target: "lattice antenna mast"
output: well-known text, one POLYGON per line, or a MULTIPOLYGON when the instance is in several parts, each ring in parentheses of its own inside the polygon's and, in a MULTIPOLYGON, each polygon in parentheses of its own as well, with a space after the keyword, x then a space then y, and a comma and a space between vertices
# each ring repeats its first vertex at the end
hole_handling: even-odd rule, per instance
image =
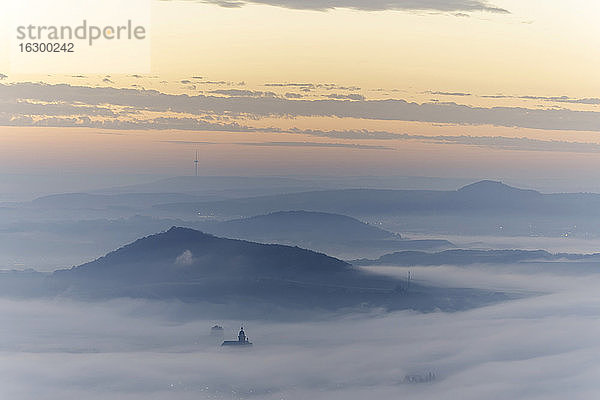
POLYGON ((198 166, 199 162, 198 157, 198 151, 196 151, 196 156, 194 161, 195 167, 195 176, 198 177, 198 166))

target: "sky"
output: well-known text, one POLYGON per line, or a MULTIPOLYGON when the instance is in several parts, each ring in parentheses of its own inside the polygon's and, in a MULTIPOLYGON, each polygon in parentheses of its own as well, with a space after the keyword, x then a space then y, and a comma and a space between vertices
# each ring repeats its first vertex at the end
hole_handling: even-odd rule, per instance
MULTIPOLYGON (((600 185, 593 171, 600 167, 600 100, 599 3, 580 0, 571 1, 387 0, 268 0, 194 1, 151 1, 151 62, 148 70, 140 73, 51 73, 23 74, 12 66, 7 46, 0 50, 0 170, 4 175, 84 174, 125 175, 184 175, 193 172, 191 161, 197 149, 201 155, 201 173, 209 175, 338 175, 403 175, 509 179, 526 178, 533 187, 537 179, 552 177, 572 184, 569 189, 586 190, 600 185)), ((0 24, 0 39, 9 44, 10 23, 0 24)), ((125 64, 130 56, 119 53, 115 58, 125 64)))

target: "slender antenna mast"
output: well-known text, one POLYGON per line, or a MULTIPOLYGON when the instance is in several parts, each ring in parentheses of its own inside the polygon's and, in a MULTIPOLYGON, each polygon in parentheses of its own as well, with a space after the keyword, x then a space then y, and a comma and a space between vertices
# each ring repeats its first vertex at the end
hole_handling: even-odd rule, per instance
POLYGON ((198 162, 199 164, 198 156, 198 152, 196 149, 196 157, 194 161, 195 167, 195 176, 198 177, 198 162))

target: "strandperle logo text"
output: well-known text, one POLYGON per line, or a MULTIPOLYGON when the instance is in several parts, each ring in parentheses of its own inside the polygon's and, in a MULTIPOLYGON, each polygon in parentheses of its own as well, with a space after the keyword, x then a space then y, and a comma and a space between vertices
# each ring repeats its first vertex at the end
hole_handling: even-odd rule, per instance
POLYGON ((20 0, 14 2, 10 9, 8 34, 10 38, 10 70, 20 74, 74 74, 78 75, 118 73, 123 74, 146 74, 151 72, 152 8, 153 0, 20 0))
POLYGON ((47 25, 42 26, 38 25, 23 25, 16 28, 18 40, 23 40, 42 41, 47 40, 51 41, 80 40, 86 40, 89 46, 93 45, 95 41, 102 40, 142 40, 146 39, 146 28, 141 25, 135 25, 132 20, 128 20, 127 24, 123 25, 109 25, 99 26, 90 24, 84 19, 80 25, 75 26, 63 25, 61 26, 47 25))

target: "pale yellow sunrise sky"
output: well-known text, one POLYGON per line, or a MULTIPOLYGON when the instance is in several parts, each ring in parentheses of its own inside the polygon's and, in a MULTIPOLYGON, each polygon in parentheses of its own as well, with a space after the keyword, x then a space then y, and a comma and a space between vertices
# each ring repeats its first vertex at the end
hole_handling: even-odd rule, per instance
MULTIPOLYGON (((495 0, 480 2, 509 12, 411 10, 368 11, 339 8, 326 11, 302 10, 255 4, 289 0, 239 0, 245 5, 231 9, 202 1, 151 1, 151 73, 133 74, 21 74, 9 64, 7 12, 0 26, 0 75, 0 174, 81 172, 186 174, 189 155, 201 150, 204 174, 347 174, 412 175, 543 179, 550 177, 585 179, 595 187, 600 187, 596 172, 600 165, 600 1, 581 0, 495 0), (309 88, 284 84, 312 84, 309 88), (114 92, 104 92, 99 88, 115 88, 114 92)), ((426 0, 427 4, 459 4, 464 0, 441 2, 426 0)), ((114 62, 127 61, 126 54, 114 54, 114 62)), ((50 62, 66 62, 59 57, 50 62)))
MULTIPOLYGON (((492 5, 510 10, 510 14, 474 12, 468 17, 458 17, 450 13, 432 12, 334 10, 326 11, 293 10, 265 5, 249 5, 239 8, 227 8, 195 1, 152 1, 152 74, 163 80, 176 81, 196 74, 215 80, 243 81, 253 88, 268 82, 324 82, 359 86, 364 90, 381 88, 402 90, 412 97, 423 91, 467 91, 479 94, 517 94, 558 96, 591 97, 600 93, 600 23, 600 2, 585 0, 564 1, 558 0, 496 0, 492 5)), ((78 82, 66 76, 25 76, 11 70, 6 49, 0 58, 0 68, 13 81, 32 80, 78 82)), ((6 24, 2 35, 8 35, 6 24)), ((149 79, 145 86, 153 85, 149 79)), ((181 90, 172 86, 171 91, 181 90)))

